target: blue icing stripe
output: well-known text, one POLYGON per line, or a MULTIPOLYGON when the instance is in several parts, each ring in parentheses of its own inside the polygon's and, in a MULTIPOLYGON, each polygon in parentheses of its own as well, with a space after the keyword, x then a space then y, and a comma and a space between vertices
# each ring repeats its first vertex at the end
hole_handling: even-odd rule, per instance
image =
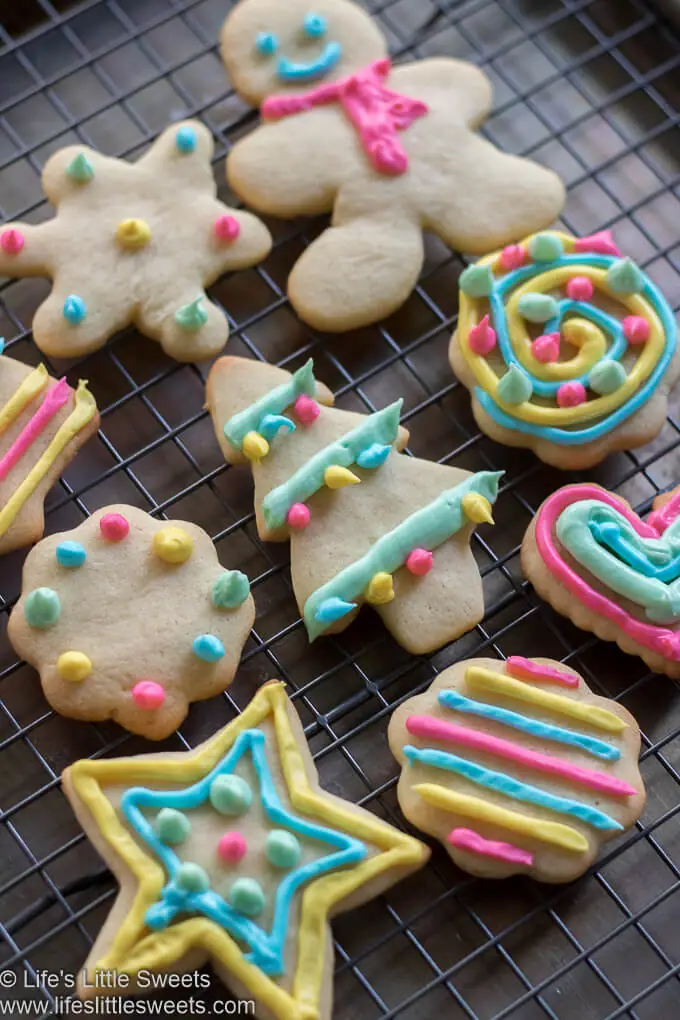
POLYGON ((538 787, 519 781, 504 773, 493 770, 453 754, 429 748, 419 749, 411 745, 404 745, 403 752, 411 763, 415 762, 455 773, 476 784, 517 800, 570 816, 601 830, 622 830, 623 826, 607 814, 579 801, 554 795, 538 787))
POLYGON ((131 827, 159 858, 169 875, 169 880, 161 891, 159 900, 148 909, 144 920, 152 930, 163 930, 179 913, 202 914, 221 926, 250 949, 244 958, 269 975, 276 976, 284 973, 284 952, 293 895, 304 883, 339 868, 359 862, 366 857, 367 849, 363 843, 345 834, 296 816, 284 807, 278 795, 267 760, 264 733, 259 730, 246 730, 238 736, 229 752, 215 768, 196 784, 181 790, 152 790, 141 787, 131 788, 121 796, 120 808, 131 827), (210 786, 218 776, 231 774, 241 759, 249 753, 259 780, 261 801, 268 819, 277 827, 282 827, 300 836, 327 844, 333 849, 331 853, 303 864, 285 875, 276 889, 272 924, 269 932, 232 907, 218 894, 211 890, 195 892, 180 887, 176 879, 182 861, 171 847, 162 842, 143 809, 157 810, 168 807, 182 811, 198 807, 209 801, 210 786))
POLYGON ((549 740, 554 742, 576 747, 596 757, 611 761, 620 759, 620 752, 618 748, 594 737, 538 720, 504 708, 471 699, 454 690, 443 690, 438 695, 438 700, 441 705, 449 709, 473 715, 503 724, 531 735, 541 740, 549 740))
POLYGON ((650 578, 655 578, 666 583, 676 581, 680 575, 680 554, 672 556, 669 548, 651 548, 645 543, 640 543, 640 537, 636 535, 633 540, 624 533, 624 522, 619 523, 612 520, 598 520, 590 519, 588 526, 594 539, 601 545, 611 550, 617 557, 636 571, 650 578), (657 563, 655 559, 662 562, 657 563))

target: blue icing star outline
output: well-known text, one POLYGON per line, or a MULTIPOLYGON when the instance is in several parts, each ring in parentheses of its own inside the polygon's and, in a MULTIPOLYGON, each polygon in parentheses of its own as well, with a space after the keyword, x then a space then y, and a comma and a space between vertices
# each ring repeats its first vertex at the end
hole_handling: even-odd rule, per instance
POLYGON ((362 842, 345 834, 296 816, 284 807, 276 790, 267 759, 265 734, 259 729, 249 729, 240 734, 225 757, 199 782, 179 791, 150 790, 143 787, 129 788, 121 797, 120 808, 128 823, 162 862, 170 878, 161 891, 159 900, 146 911, 145 922, 153 930, 164 929, 178 913, 202 914, 251 948, 244 958, 268 975, 277 976, 284 972, 283 956, 293 894, 306 882, 336 869, 357 863, 367 856, 367 848, 362 842), (219 775, 230 774, 245 754, 250 754, 259 780, 261 801, 267 816, 276 826, 286 828, 299 835, 329 844, 336 848, 335 852, 295 868, 283 877, 276 889, 273 920, 270 933, 236 910, 214 891, 192 892, 179 887, 173 879, 182 862, 172 848, 163 843, 142 808, 160 809, 166 807, 182 810, 195 808, 208 801, 210 785, 219 775))

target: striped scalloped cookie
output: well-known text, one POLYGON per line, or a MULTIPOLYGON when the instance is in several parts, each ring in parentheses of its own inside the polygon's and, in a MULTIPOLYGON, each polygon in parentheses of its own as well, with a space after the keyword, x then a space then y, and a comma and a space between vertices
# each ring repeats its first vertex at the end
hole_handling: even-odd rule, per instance
POLYGON ((522 872, 544 882, 567 882, 580 876, 594 861, 601 845, 632 826, 642 811, 646 797, 638 766, 640 731, 633 717, 620 704, 593 694, 578 673, 552 660, 513 656, 504 661, 482 658, 463 661, 442 672, 425 694, 409 699, 393 713, 388 733, 391 750, 402 766, 397 795, 404 814, 415 826, 439 839, 457 865, 473 874, 494 879, 522 872))

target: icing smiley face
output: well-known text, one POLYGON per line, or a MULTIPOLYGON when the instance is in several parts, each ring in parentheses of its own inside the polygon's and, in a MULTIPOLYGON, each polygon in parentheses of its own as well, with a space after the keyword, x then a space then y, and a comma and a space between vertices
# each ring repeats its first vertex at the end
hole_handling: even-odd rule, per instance
MULTIPOLYGON (((337 64, 342 54, 342 47, 337 41, 329 40, 318 55, 306 61, 301 60, 295 61, 286 56, 278 57, 276 71, 282 82, 305 82, 315 80, 324 76, 337 64)), ((328 26, 327 19, 322 15, 310 12, 303 19, 302 28, 303 34, 310 40, 324 40, 328 26)), ((272 33, 258 33, 256 44, 258 52, 265 56, 274 56, 278 52, 279 44, 277 36, 272 33)))

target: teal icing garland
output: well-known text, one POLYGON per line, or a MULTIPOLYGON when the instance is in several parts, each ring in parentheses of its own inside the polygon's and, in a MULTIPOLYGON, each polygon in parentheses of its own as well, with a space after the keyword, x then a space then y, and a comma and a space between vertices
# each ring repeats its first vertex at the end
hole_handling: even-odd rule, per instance
POLYGON ((291 376, 290 380, 272 390, 240 412, 230 418, 223 427, 224 435, 231 445, 240 450, 245 436, 252 431, 258 431, 262 420, 266 416, 280 416, 284 410, 293 404, 298 396, 304 394, 314 398, 316 386, 313 371, 313 359, 310 359, 291 376))

